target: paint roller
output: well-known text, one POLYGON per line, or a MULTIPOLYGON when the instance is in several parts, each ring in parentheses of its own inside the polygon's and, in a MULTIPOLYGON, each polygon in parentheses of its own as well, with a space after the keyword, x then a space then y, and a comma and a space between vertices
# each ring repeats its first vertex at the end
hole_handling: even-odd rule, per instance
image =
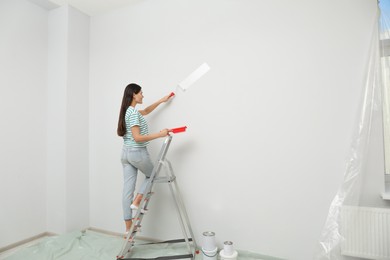
MULTIPOLYGON (((184 91, 190 86, 193 84, 199 79, 206 73, 210 70, 210 68, 207 63, 204 63, 194 71, 185 79, 180 83, 177 85, 184 91)), ((169 132, 171 132, 175 134, 178 133, 185 132, 187 128, 187 126, 182 126, 184 127, 180 127, 169 129, 169 132)), ((169 98, 170 98, 176 95, 174 94, 176 93, 172 92, 169 94, 169 98)))
MULTIPOLYGON (((210 68, 207 63, 204 63, 200 66, 194 71, 186 78, 178 84, 178 88, 179 87, 184 91, 186 91, 188 87, 189 87, 193 84, 199 79, 206 73, 210 70, 210 68)), ((171 92, 169 96, 170 97, 172 97, 176 94, 173 92, 171 92)))

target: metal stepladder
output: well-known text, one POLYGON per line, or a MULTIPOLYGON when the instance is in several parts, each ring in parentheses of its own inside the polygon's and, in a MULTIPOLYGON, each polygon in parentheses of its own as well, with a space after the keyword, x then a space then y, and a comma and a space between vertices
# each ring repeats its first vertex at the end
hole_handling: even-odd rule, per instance
POLYGON ((165 158, 172 139, 172 135, 168 135, 165 139, 159 154, 158 159, 154 166, 153 170, 146 187, 144 195, 138 208, 134 216, 133 213, 133 223, 124 242, 120 252, 117 256, 117 259, 127 260, 128 259, 195 259, 195 255, 197 252, 197 247, 194 235, 190 225, 188 216, 185 208, 171 163, 165 158), (187 247, 188 254, 167 256, 163 256, 155 258, 126 258, 126 256, 131 256, 133 248, 136 246, 141 246, 144 244, 137 245, 135 242, 135 238, 141 226, 142 221, 153 193, 152 190, 155 183, 168 183, 174 202, 179 219, 184 239, 179 239, 161 242, 158 243, 172 243, 185 242, 187 247), (166 176, 159 176, 160 171, 165 167, 166 176))

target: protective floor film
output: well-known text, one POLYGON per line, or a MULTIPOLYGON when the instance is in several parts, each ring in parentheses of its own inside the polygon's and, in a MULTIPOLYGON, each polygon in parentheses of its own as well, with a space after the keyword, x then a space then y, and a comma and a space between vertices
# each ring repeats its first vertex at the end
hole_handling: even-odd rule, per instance
MULTIPOLYGON (((88 230, 83 232, 78 231, 69 233, 63 235, 44 238, 42 241, 36 244, 19 250, 4 259, 9 260, 20 260, 22 259, 37 260, 116 260, 116 256, 120 250, 123 243, 122 237, 103 234, 98 232, 88 230)), ((162 244, 154 244, 135 246, 131 256, 133 258, 154 258, 163 256, 187 254, 187 248, 185 243, 166 243, 162 244)), ((283 259, 263 255, 245 251, 238 250, 238 259, 243 260, 255 259, 272 260, 281 260, 283 259)), ((203 259, 202 252, 194 258, 198 260, 203 259)), ((140 244, 147 243, 147 241, 136 240, 140 244)))

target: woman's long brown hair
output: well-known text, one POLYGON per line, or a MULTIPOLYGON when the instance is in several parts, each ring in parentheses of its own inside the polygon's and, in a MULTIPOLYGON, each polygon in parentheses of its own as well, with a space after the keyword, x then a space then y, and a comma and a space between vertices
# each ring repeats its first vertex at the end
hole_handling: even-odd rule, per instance
POLYGON ((133 98, 133 94, 137 94, 141 91, 141 87, 138 85, 134 83, 130 83, 125 88, 122 100, 122 104, 120 110, 118 123, 117 132, 118 136, 124 136, 126 133, 126 127, 125 116, 127 108, 131 105, 133 98))

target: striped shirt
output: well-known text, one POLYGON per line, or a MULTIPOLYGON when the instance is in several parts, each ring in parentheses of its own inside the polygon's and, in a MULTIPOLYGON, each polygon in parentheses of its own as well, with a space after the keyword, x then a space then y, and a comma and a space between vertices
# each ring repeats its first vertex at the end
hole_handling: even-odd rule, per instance
POLYGON ((148 133, 148 126, 146 121, 139 111, 133 107, 129 106, 126 111, 125 117, 126 127, 126 133, 123 137, 124 141, 124 145, 128 147, 146 147, 149 142, 136 142, 132 134, 131 129, 134 126, 139 126, 141 135, 147 135, 148 133))

